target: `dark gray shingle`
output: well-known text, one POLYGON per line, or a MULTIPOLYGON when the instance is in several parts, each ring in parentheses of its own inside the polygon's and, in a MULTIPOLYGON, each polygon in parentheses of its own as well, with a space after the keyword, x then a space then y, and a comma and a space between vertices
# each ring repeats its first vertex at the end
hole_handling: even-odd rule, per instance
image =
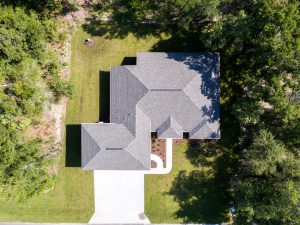
POLYGON ((184 132, 189 132, 189 137, 193 139, 215 139, 220 137, 219 124, 220 119, 219 112, 219 55, 215 53, 157 53, 149 52, 137 54, 137 66, 121 66, 112 68, 110 76, 110 120, 111 124, 82 124, 82 165, 84 169, 135 170, 141 170, 150 169, 151 137, 151 131, 158 131, 158 138, 182 138, 184 132))

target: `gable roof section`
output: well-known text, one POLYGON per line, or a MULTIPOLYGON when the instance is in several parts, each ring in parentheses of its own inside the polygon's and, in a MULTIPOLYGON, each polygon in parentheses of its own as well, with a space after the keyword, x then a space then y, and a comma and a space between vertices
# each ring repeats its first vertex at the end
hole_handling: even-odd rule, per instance
POLYGON ((159 139, 170 138, 176 138, 178 139, 183 138, 183 132, 182 128, 175 119, 171 118, 173 117, 168 117, 160 126, 157 130, 157 134, 159 139))
POLYGON ((199 123, 189 134, 189 138, 191 139, 195 139, 195 137, 197 138, 201 137, 201 139, 209 139, 214 137, 214 133, 208 124, 206 119, 205 119, 199 123))
POLYGON ((100 152, 92 158, 91 159, 86 166, 83 167, 84 170, 146 170, 147 168, 143 166, 143 164, 139 161, 131 154, 128 151, 124 150, 103 150, 100 152))
POLYGON ((188 132, 194 128, 196 124, 203 120, 203 114, 201 110, 196 106, 193 103, 187 95, 182 91, 150 91, 146 96, 139 101, 138 105, 148 116, 151 120, 151 131, 155 132, 166 119, 166 118, 171 117, 176 120, 179 125, 181 126, 183 131, 188 131, 188 132))

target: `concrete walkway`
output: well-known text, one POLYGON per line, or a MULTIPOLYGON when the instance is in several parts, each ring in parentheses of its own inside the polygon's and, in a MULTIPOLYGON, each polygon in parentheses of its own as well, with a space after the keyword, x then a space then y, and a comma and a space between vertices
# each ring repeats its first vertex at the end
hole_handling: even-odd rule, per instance
POLYGON ((156 168, 152 168, 148 171, 141 171, 142 173, 147 174, 167 174, 171 172, 172 168, 172 148, 173 140, 169 138, 167 139, 166 140, 166 168, 163 168, 163 162, 160 157, 156 156, 158 155, 151 154, 151 160, 155 161, 157 165, 157 167, 156 168))

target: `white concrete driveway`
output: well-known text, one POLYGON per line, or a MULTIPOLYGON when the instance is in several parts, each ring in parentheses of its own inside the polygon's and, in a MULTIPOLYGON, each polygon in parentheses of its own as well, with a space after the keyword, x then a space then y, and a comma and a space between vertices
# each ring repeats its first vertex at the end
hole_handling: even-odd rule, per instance
POLYGON ((89 223, 95 224, 114 223, 150 223, 148 219, 144 213, 144 173, 136 173, 132 171, 94 171, 95 212, 89 223))
POLYGON ((168 174, 172 169, 172 139, 166 139, 166 168, 163 168, 163 162, 157 155, 151 155, 151 159, 157 162, 158 167, 143 171, 127 171, 95 170, 94 173, 94 180, 95 212, 89 222, 91 224, 109 224, 116 223, 131 224, 138 223, 140 224, 151 223, 144 213, 144 174, 168 174))

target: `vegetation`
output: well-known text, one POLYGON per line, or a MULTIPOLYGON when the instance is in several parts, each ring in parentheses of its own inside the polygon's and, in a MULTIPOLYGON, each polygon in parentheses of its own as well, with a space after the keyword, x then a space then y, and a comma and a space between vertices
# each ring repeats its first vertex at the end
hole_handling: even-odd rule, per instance
MULTIPOLYGON (((222 118, 221 123, 222 139, 211 144, 204 142, 190 142, 177 148, 180 164, 175 160, 174 171, 164 179, 160 176, 146 176, 146 208, 151 220, 158 222, 226 222, 228 218, 228 208, 233 205, 236 210, 233 216, 234 224, 248 225, 300 224, 300 197, 299 188, 300 172, 299 144, 300 128, 299 86, 300 21, 299 2, 294 0, 265 0, 257 1, 215 0, 211 1, 195 0, 150 1, 146 0, 115 1, 100 2, 94 6, 96 16, 104 12, 110 12, 114 20, 106 23, 92 20, 79 31, 73 42, 72 77, 77 93, 68 108, 66 166, 77 166, 76 149, 76 124, 83 122, 96 122, 99 117, 98 100, 100 96, 100 117, 106 116, 108 109, 106 99, 107 81, 105 77, 110 67, 120 64, 125 56, 135 56, 137 51, 216 51, 221 53, 221 88, 222 118), (94 46, 90 48, 82 44, 84 39, 93 35, 94 46), (150 207, 158 207, 164 199, 167 205, 156 210, 150 207), (216 205, 211 204, 215 197, 222 200, 216 205), (156 188, 152 187, 154 183, 158 184, 156 188), (223 162, 231 162, 224 166, 223 162)), ((0 99, 0 190, 2 199, 23 200, 33 196, 27 203, 0 202, 4 206, 0 213, 5 220, 17 220, 46 221, 86 221, 92 213, 92 193, 92 176, 75 168, 65 168, 62 161, 59 180, 53 190, 46 195, 34 196, 43 190, 49 190, 53 182, 52 174, 48 172, 51 161, 43 141, 27 136, 25 131, 37 120, 47 105, 63 95, 72 96, 72 88, 69 83, 61 80, 59 74, 60 64, 48 43, 57 41, 55 26, 49 18, 76 8, 76 4, 66 0, 24 1, 2 1, 0 20, 0 78, 1 82, 0 99), (39 215, 30 214, 27 210, 34 211, 39 215), (43 217, 46 208, 48 217, 43 217), (78 176, 83 181, 78 183, 78 176), (56 201, 62 204, 51 203, 56 201)))
POLYGON ((63 94, 69 96, 72 94, 71 88, 67 82, 60 79, 59 72, 60 65, 56 56, 45 40, 49 40, 48 33, 45 32, 44 25, 38 18, 37 14, 33 12, 28 13, 23 9, 3 6, 1 9, 0 21, 1 25, 0 30, 0 66, 1 70, 0 75, 1 84, 0 97, 0 147, 0 161, 1 165, 0 170, 1 177, 0 181, 1 199, 23 200, 51 187, 53 178, 53 174, 47 172, 50 163, 54 156, 48 153, 47 148, 52 148, 53 146, 45 144, 47 140, 41 140, 25 135, 27 129, 34 123, 38 123, 38 119, 44 110, 50 103, 63 94))
POLYGON ((227 204, 230 198, 230 195, 227 183, 231 173, 231 167, 235 160, 229 150, 224 151, 218 148, 215 142, 204 142, 200 148, 197 142, 191 142, 185 141, 173 146, 173 163, 172 171, 166 175, 145 175, 145 208, 146 214, 152 223, 212 223, 223 223, 229 222, 230 218, 227 204))
MULTIPOLYGON (((67 109, 66 126, 66 138, 67 146, 59 163, 55 161, 55 168, 58 172, 55 179, 55 183, 54 187, 46 192, 36 195, 21 202, 13 201, 0 201, 0 221, 7 221, 40 222, 76 222, 87 223, 93 214, 94 210, 94 201, 93 176, 91 172, 83 171, 76 164, 80 155, 78 142, 80 133, 80 128, 78 124, 82 122, 91 122, 95 121, 99 114, 99 100, 92 95, 98 92, 99 84, 99 66, 98 61, 102 53, 86 47, 83 43, 88 34, 80 30, 74 34, 72 42, 71 78, 71 82, 74 83, 75 91, 74 97, 70 100, 67 109), (94 69, 89 76, 85 75, 90 69, 91 56, 95 57, 94 65, 94 69), (86 104, 80 106, 80 98, 86 95, 87 92, 90 97, 85 99, 86 104), (90 88, 82 89, 80 84, 91 84, 90 88)), ((101 41, 98 41, 96 46, 101 46, 101 41)))
POLYGON ((181 42, 192 39, 199 44, 191 50, 216 51, 221 53, 221 96, 222 108, 227 113, 222 115, 222 120, 227 120, 226 115, 234 115, 239 123, 236 140, 225 146, 220 142, 224 149, 229 146, 239 158, 236 169, 229 181, 231 185, 233 203, 236 210, 234 217, 234 224, 298 224, 300 219, 299 182, 299 134, 300 113, 299 98, 299 73, 300 69, 299 60, 300 47, 299 43, 300 21, 299 2, 292 0, 282 1, 278 0, 246 1, 225 0, 215 1, 203 1, 199 0, 187 1, 180 0, 166 1, 153 1, 141 0, 121 1, 117 0, 110 4, 102 6, 102 10, 110 11, 115 19, 123 24, 130 23, 138 23, 142 21, 164 24, 171 33, 181 37, 181 42))
POLYGON ((299 217, 299 204, 300 192, 299 188, 300 162, 293 154, 286 149, 283 144, 276 141, 271 133, 265 130, 261 130, 259 134, 255 137, 253 142, 249 149, 245 150, 245 154, 243 162, 243 167, 238 179, 234 181, 235 190, 234 197, 237 201, 240 211, 235 221, 240 224, 248 224, 249 217, 261 224, 282 224, 287 222, 289 224, 297 224, 300 222, 299 217))
POLYGON ((39 16, 39 17, 44 19, 49 18, 71 11, 78 9, 78 3, 74 0, 3 0, 1 1, 3 5, 9 5, 13 6, 22 7, 28 10, 34 10, 39 16))
MULTIPOLYGON (((99 114, 103 118, 109 109, 106 99, 109 90, 106 76, 111 67, 129 62, 123 58, 126 57, 135 56, 137 52, 150 50, 158 41, 170 38, 166 34, 162 33, 158 36, 149 34, 142 37, 137 37, 133 34, 129 34, 125 37, 107 38, 102 33, 111 31, 109 26, 103 25, 100 31, 95 30, 94 35, 92 35, 80 27, 73 36, 72 45, 71 81, 74 85, 75 91, 74 97, 68 101, 66 124, 66 152, 60 162, 54 188, 48 192, 39 194, 32 197, 23 202, 7 201, 0 201, 0 221, 55 222, 77 222, 86 223, 92 217, 94 210, 94 201, 93 178, 92 172, 84 171, 80 168, 80 123, 85 122, 95 122, 99 120, 99 114), (88 38, 93 39, 93 46, 89 47, 84 44, 84 40, 88 38)), ((145 26, 138 29, 150 34, 155 29, 145 26)))

